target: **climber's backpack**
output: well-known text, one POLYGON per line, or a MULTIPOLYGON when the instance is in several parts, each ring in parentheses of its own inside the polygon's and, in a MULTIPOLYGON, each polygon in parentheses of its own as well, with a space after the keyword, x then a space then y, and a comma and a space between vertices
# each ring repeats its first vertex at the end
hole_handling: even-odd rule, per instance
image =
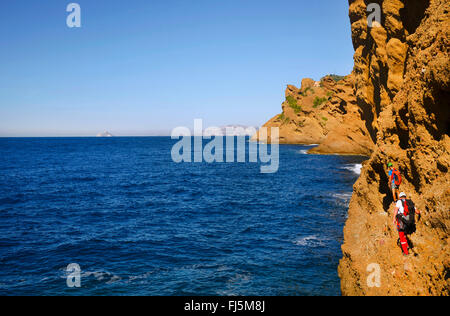
POLYGON ((403 229, 405 231, 409 233, 411 233, 415 231, 415 215, 416 209, 414 204, 413 201, 405 199, 406 200, 401 200, 404 209, 404 213, 402 214, 398 214, 398 217, 400 225, 403 229))
POLYGON ((397 169, 393 169, 392 176, 392 177, 394 181, 396 186, 400 186, 402 182, 402 178, 400 173, 397 169))

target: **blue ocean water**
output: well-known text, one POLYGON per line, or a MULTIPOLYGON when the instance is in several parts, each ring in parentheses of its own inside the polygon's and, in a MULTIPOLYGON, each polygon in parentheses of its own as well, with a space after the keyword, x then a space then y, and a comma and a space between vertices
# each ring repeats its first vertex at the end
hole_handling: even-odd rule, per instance
POLYGON ((252 163, 217 164, 197 163, 172 163, 170 151, 174 141, 169 138, 150 137, 146 138, 66 138, 0 139, 0 295, 291 295, 341 295, 337 270, 348 204, 362 157, 317 156, 305 154, 307 146, 280 146, 280 170, 274 174, 260 174, 260 165, 252 163), (66 284, 66 266, 75 262, 81 266, 81 288, 68 288, 66 284))

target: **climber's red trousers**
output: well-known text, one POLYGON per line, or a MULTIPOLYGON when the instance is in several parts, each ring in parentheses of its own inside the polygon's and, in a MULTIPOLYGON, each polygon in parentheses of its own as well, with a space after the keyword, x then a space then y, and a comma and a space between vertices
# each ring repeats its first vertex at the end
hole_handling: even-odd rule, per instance
POLYGON ((402 249, 404 254, 407 255, 409 254, 408 249, 408 243, 405 232, 399 230, 399 235, 402 249))
POLYGON ((407 255, 409 254, 408 249, 408 244, 405 233, 403 232, 399 232, 399 235, 401 244, 403 251, 404 254, 407 255))

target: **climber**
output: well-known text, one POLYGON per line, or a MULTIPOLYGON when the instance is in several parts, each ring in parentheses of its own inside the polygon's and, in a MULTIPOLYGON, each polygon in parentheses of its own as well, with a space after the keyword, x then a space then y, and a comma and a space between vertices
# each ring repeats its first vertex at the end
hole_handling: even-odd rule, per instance
POLYGON ((400 243, 404 256, 409 255, 409 246, 408 242, 407 235, 414 233, 416 229, 415 215, 418 214, 420 221, 420 212, 415 206, 412 200, 409 200, 403 191, 400 195, 400 200, 397 201, 393 219, 394 225, 396 225, 397 229, 399 233, 400 243))
POLYGON ((399 199, 399 195, 398 197, 399 192, 400 184, 401 186, 402 178, 400 172, 396 169, 394 167, 392 163, 388 163, 389 173, 389 177, 390 181, 389 184, 392 191, 393 199, 394 199, 394 203, 398 201, 399 199))

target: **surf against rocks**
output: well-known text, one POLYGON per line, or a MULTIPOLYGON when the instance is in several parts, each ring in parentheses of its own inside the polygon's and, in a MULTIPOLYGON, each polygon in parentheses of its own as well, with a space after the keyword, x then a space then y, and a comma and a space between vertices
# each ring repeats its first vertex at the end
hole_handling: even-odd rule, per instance
MULTIPOLYGON (((204 163, 244 163, 248 162, 253 163, 261 163, 260 173, 276 173, 279 168, 279 128, 271 128, 270 144, 259 142, 248 141, 248 136, 253 136, 257 132, 255 128, 231 127, 227 127, 225 133, 216 133, 221 128, 215 127, 210 127, 203 131, 203 121, 197 118, 194 122, 194 131, 192 135, 190 128, 184 127, 177 127, 172 132, 172 139, 179 140, 172 148, 171 154, 172 160, 176 163, 204 163), (204 140, 210 140, 206 145, 202 144, 204 140), (247 143, 249 147, 247 156, 247 143), (224 140, 226 144, 224 147, 224 140)), ((264 127, 258 131, 261 139, 267 139, 268 129, 264 127)))

